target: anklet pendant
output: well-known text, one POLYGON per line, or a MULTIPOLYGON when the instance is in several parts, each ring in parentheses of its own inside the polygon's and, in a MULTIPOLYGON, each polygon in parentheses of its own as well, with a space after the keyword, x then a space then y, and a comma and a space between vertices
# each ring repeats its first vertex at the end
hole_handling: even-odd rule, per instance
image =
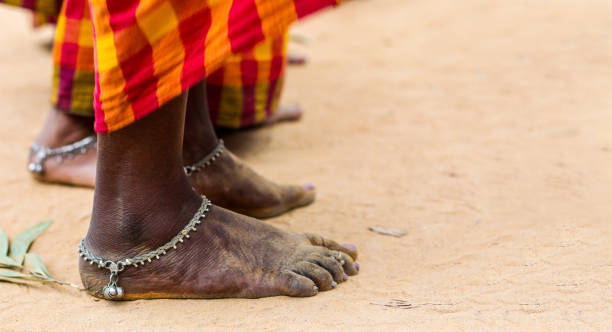
POLYGON ((117 264, 112 263, 115 265, 115 269, 111 268, 111 274, 109 278, 109 281, 108 285, 104 287, 103 291, 104 297, 108 300, 121 299, 124 293, 122 287, 117 286, 118 279, 118 274, 119 270, 116 268, 117 264))
POLYGON ((177 244, 182 243, 189 238, 189 233, 196 230, 197 225, 201 224, 202 220, 207 216, 204 214, 210 210, 211 202, 203 194, 201 206, 186 226, 167 243, 156 249, 131 258, 127 258, 117 261, 105 260, 90 253, 85 245, 85 239, 82 240, 79 246, 79 254, 86 262, 89 261, 91 265, 97 264, 98 268, 104 268, 110 271, 109 281, 107 285, 103 288, 102 293, 105 299, 110 300, 121 300, 124 296, 124 289, 118 285, 119 279, 119 273, 123 271, 126 267, 131 265, 137 267, 146 263, 150 263, 155 259, 159 259, 166 254, 168 250, 177 249, 177 244))
POLYGON ((192 174, 200 171, 213 162, 224 152, 225 148, 223 140, 219 139, 217 146, 209 153, 196 163, 189 165, 184 166, 184 171, 187 176, 191 176, 192 174))

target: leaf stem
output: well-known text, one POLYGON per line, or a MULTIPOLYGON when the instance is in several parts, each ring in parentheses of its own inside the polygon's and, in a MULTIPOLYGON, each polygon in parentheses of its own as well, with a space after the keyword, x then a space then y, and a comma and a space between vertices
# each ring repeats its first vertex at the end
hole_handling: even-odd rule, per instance
POLYGON ((43 282, 49 282, 64 286, 69 286, 76 289, 80 291, 83 291, 84 289, 75 284, 68 282, 61 281, 53 278, 52 277, 43 275, 39 273, 36 273, 30 270, 24 266, 20 266, 19 269, 26 273, 43 282))

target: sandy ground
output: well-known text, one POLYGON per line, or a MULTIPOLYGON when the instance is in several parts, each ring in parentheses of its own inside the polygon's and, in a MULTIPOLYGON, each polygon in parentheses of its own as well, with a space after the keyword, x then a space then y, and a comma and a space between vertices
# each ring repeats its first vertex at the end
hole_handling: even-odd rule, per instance
MULTIPOLYGON (((301 122, 229 136, 227 144, 263 174, 283 182, 314 182, 320 192, 315 205, 269 221, 282 229, 315 232, 360 246, 362 273, 333 291, 306 299, 280 297, 257 300, 166 300, 108 303, 62 287, 26 287, 0 283, 0 330, 202 330, 387 330, 612 329, 612 204, 612 98, 612 2, 608 0, 514 0, 370 0, 353 2, 309 20, 294 30, 310 39, 310 46, 294 49, 310 55, 308 67, 291 69, 284 100, 301 102, 308 112, 301 122), (404 238, 381 236, 368 231, 369 224, 397 227, 408 231, 404 238), (413 309, 388 308, 371 304, 399 298, 415 305, 413 309)), ((78 283, 76 246, 87 230, 92 200, 92 190, 37 184, 24 169, 26 150, 40 128, 48 105, 50 57, 40 46, 49 32, 32 32, 22 11, 0 9, 0 141, 0 226, 12 236, 40 220, 52 219, 55 223, 33 246, 57 278, 78 283)))

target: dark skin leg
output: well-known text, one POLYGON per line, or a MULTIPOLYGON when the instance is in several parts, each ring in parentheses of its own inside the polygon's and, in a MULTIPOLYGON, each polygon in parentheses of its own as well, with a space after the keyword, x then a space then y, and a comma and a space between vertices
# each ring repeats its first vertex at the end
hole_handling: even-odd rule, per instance
MULTIPOLYGON (((294 208, 310 204, 314 201, 315 191, 312 185, 297 186, 293 185, 278 185, 257 174, 230 152, 226 151, 211 164, 199 172, 190 175, 190 182, 198 192, 205 194, 215 203, 236 212, 259 218, 273 217, 294 208)), ((205 82, 193 86, 190 90, 187 105, 183 159, 185 164, 192 164, 202 158, 217 145, 218 140, 212 125, 207 109, 205 82)))
MULTIPOLYGON (((191 176, 190 182, 199 192, 207 195, 219 205, 234 211, 254 217, 262 218, 275 216, 297 207, 308 205, 314 201, 315 191, 312 185, 298 186, 278 185, 257 174, 227 150, 221 157, 204 170, 191 176)), ((190 89, 188 101, 184 143, 184 164, 192 164, 204 156, 215 147, 218 141, 207 110, 205 83, 201 82, 190 89)), ((42 146, 54 148, 72 143, 93 134, 93 119, 69 114, 58 110, 52 110, 49 114, 42 132, 36 142, 42 146)), ((93 187, 95 180, 96 148, 90 148, 87 153, 59 163, 53 159, 48 159, 44 164, 44 173, 37 178, 43 181, 93 187)))
MULTIPOLYGON (((358 272, 353 261, 357 254, 353 246, 343 246, 319 236, 286 232, 251 218, 214 206, 189 239, 160 259, 139 268, 129 267, 120 273, 119 285, 125 289, 125 299, 154 298, 207 298, 240 297, 253 298, 278 295, 301 296, 313 296, 320 290, 327 290, 358 272), (340 251, 346 264, 340 265, 332 256, 340 251)), ((184 94, 143 119, 125 128, 112 133, 99 135, 99 154, 93 212, 89 230, 86 239, 86 246, 94 255, 114 260, 133 256, 166 243, 186 225, 200 205, 200 197, 193 190, 182 169, 182 147, 185 111, 187 98, 184 94)), ((90 265, 81 259, 79 267, 83 284, 90 293, 99 297, 110 276, 106 270, 90 265)))

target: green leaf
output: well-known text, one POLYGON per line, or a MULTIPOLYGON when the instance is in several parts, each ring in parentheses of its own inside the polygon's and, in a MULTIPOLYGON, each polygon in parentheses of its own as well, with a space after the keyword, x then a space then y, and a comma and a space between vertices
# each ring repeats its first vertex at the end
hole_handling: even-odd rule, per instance
POLYGON ((31 272, 36 275, 38 276, 42 275, 44 277, 51 277, 42 260, 37 254, 33 253, 27 253, 25 256, 24 264, 29 267, 31 272))
POLYGON ((13 270, 5 269, 0 268, 0 276, 8 278, 18 278, 27 279, 32 277, 30 275, 19 272, 13 270))
POLYGON ((9 242, 8 237, 3 231, 4 230, 0 229, 0 257, 4 257, 8 255, 9 242))
POLYGON ((9 278, 13 278, 26 280, 37 281, 45 281, 47 280, 40 279, 28 274, 23 273, 12 270, 0 268, 0 277, 9 278))
POLYGON ((303 35, 298 34, 290 33, 289 37, 290 41, 297 43, 297 44, 306 45, 309 43, 309 39, 303 35))
POLYGON ((13 270, 5 269, 0 268, 0 280, 3 279, 9 279, 8 281, 10 281, 10 279, 19 279, 24 280, 42 282, 49 282, 49 280, 41 279, 31 275, 18 272, 13 270))
POLYGON ((0 267, 22 267, 16 261, 9 257, 0 257, 0 267))
POLYGON ((25 256, 31 244, 36 238, 39 235, 49 227, 52 221, 45 221, 34 226, 17 235, 11 244, 11 256, 18 262, 16 263, 22 264, 25 256))

